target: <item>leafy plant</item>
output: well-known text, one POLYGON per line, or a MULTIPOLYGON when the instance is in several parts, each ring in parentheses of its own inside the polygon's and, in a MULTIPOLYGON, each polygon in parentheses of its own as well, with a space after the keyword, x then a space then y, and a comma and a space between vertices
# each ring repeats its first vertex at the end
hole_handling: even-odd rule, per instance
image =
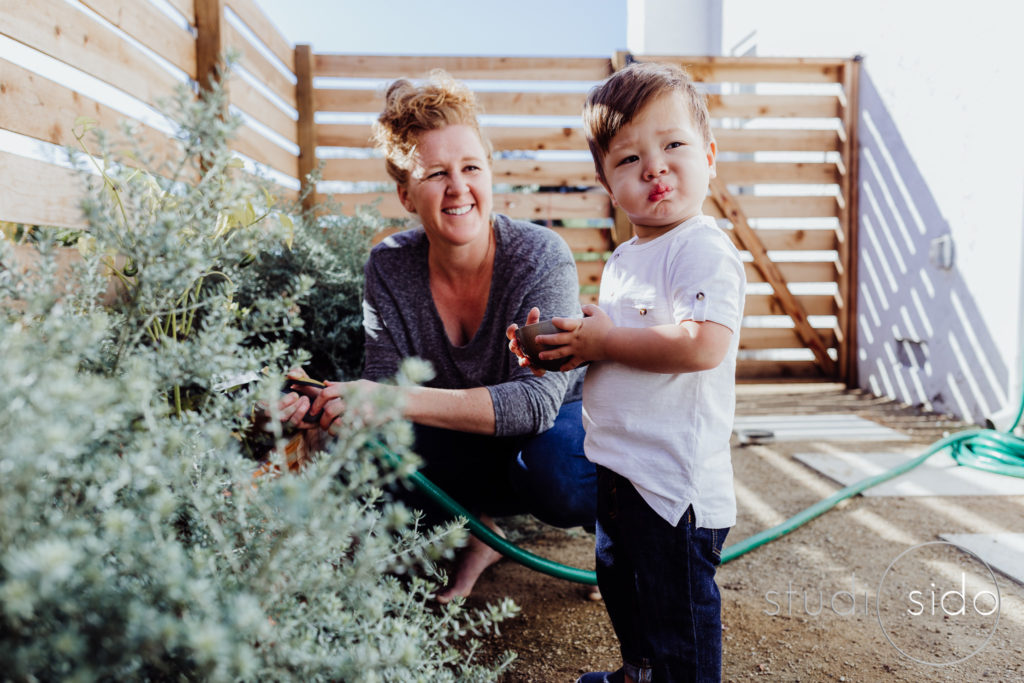
MULTIPOLYGON (((345 423, 334 441, 299 474, 255 477, 243 443, 254 404, 275 405, 284 370, 309 355, 292 345, 303 327, 296 314, 309 300, 314 278, 281 267, 272 286, 261 282, 262 264, 302 262, 306 274, 324 273, 350 289, 338 311, 353 316, 366 240, 278 204, 265 185, 237 168, 226 145, 237 122, 223 116, 223 93, 216 89, 197 101, 184 92, 175 101, 181 157, 159 165, 138 153, 127 161, 110 158, 102 134, 85 145, 98 156, 85 209, 90 228, 79 244, 84 258, 71 274, 57 274, 58 245, 43 232, 35 239, 39 257, 30 271, 16 263, 9 239, 0 239, 0 556, 0 670, 11 680, 304 680, 395 681, 492 680, 512 659, 479 663, 471 634, 488 631, 517 610, 510 601, 470 613, 459 602, 439 608, 427 599, 442 578, 434 563, 463 541, 461 527, 423 529, 417 517, 381 493, 415 464, 409 426, 386 399, 352 395, 346 400, 369 408, 345 423), (377 442, 403 457, 397 468, 379 459, 377 442), (222 391, 245 372, 256 372, 259 381, 222 391), (314 226, 333 235, 313 243, 314 226)), ((271 413, 276 463, 286 434, 271 413)), ((411 362, 397 381, 415 381, 423 370, 411 362)))
POLYGON ((318 208, 316 214, 301 214, 294 224, 295 238, 290 248, 262 251, 248 268, 240 284, 238 298, 245 305, 253 298, 293 289, 298 278, 307 278, 310 284, 307 292, 298 303, 297 317, 302 321, 287 334, 288 346, 309 352, 306 369, 311 376, 327 380, 346 380, 358 378, 362 369, 363 339, 361 302, 363 291, 363 265, 368 257, 373 235, 386 226, 386 222, 372 205, 357 207, 352 215, 342 215, 340 206, 331 202, 318 208))

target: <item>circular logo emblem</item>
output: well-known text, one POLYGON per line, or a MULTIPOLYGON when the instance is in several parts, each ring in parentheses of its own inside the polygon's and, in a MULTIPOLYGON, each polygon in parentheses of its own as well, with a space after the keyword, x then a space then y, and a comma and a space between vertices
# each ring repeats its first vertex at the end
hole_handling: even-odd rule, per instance
POLYGON ((905 656, 919 663, 936 666, 948 666, 964 661, 981 651, 993 636, 999 620, 1000 593, 994 572, 988 564, 971 552, 945 541, 935 541, 912 546, 895 558, 882 576, 876 598, 876 613, 883 633, 892 646, 905 656))

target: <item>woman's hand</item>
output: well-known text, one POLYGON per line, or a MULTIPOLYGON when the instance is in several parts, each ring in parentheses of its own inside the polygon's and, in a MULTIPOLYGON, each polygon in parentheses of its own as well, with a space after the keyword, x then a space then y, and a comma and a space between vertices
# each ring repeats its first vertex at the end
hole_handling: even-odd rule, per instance
MULTIPOLYGON (((311 412, 312 404, 322 389, 310 384, 292 385, 292 390, 282 396, 278 403, 278 412, 281 421, 300 429, 310 429, 318 426, 316 421, 306 421, 307 416, 311 420, 316 415, 311 412)), ((310 382, 311 378, 300 368, 294 368, 287 373, 286 378, 310 382)))
POLYGON ((338 418, 347 413, 354 413, 365 422, 372 422, 375 417, 371 397, 374 393, 391 388, 369 380, 362 379, 348 382, 326 382, 324 388, 319 391, 310 409, 312 414, 319 416, 319 426, 334 437, 340 426, 338 418), (362 400, 349 406, 344 397, 357 393, 362 400))
MULTIPOLYGON (((518 328, 517 323, 512 323, 506 330, 506 335, 509 340, 509 350, 517 356, 517 360, 520 367, 528 367, 534 375, 539 377, 544 375, 546 371, 541 368, 534 367, 520 347, 516 338, 515 333, 518 328)), ((540 310, 536 307, 532 307, 528 313, 526 320, 524 324, 529 325, 540 321, 540 310)))

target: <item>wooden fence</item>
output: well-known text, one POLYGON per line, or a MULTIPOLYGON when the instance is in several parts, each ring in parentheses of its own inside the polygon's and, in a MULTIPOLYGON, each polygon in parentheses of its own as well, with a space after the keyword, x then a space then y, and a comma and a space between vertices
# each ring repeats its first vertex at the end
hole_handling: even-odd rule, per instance
MULTIPOLYGON (((577 254, 582 299, 594 300, 605 256, 632 230, 597 183, 578 118, 586 90, 631 59, 669 61, 685 66, 707 92, 719 153, 718 174, 704 211, 720 219, 748 260, 749 290, 741 339, 740 379, 817 378, 855 380, 852 337, 856 192, 856 60, 830 60, 616 55, 605 58, 405 57, 317 54, 307 45, 290 46, 252 0, 168 0, 174 11, 147 0, 82 0, 78 7, 61 0, 0 0, 0 34, 78 76, 52 81, 30 67, 0 58, 0 130, 52 145, 71 145, 73 120, 86 114, 111 131, 129 108, 85 94, 93 81, 144 109, 155 106, 180 82, 206 83, 223 52, 231 47, 241 54, 236 76, 228 85, 230 104, 247 122, 234 143, 235 150, 278 180, 282 194, 294 197, 303 178, 319 165, 323 175, 310 202, 332 195, 346 211, 375 200, 384 216, 405 218, 383 164, 369 147, 370 124, 382 105, 383 84, 397 77, 419 78, 438 67, 471 84, 483 105, 485 131, 495 147, 495 210, 539 222, 557 231, 577 254)), ((77 205, 81 185, 72 172, 58 164, 0 150, 0 222, 81 227, 77 205)), ((138 137, 157 152, 171 148, 168 135, 140 117, 138 137)))

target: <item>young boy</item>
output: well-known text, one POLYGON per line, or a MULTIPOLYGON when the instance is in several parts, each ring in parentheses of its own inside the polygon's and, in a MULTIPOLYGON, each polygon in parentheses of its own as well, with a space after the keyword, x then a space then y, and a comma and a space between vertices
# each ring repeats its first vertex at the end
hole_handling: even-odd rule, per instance
POLYGON ((633 63, 590 91, 584 110, 585 130, 601 183, 634 225, 636 236, 618 247, 603 269, 598 306, 584 306, 585 319, 555 318, 555 324, 565 332, 538 337, 536 341, 562 347, 543 352, 541 358, 567 358, 563 370, 591 360, 584 386, 585 455, 598 465, 598 506, 596 556, 598 584, 620 644, 623 665, 617 672, 584 674, 580 683, 635 681, 718 681, 721 677, 721 600, 714 578, 724 539, 736 516, 729 442, 735 406, 735 367, 746 281, 740 256, 727 235, 701 211, 715 167, 716 151, 705 101, 684 71, 668 64, 633 63))

